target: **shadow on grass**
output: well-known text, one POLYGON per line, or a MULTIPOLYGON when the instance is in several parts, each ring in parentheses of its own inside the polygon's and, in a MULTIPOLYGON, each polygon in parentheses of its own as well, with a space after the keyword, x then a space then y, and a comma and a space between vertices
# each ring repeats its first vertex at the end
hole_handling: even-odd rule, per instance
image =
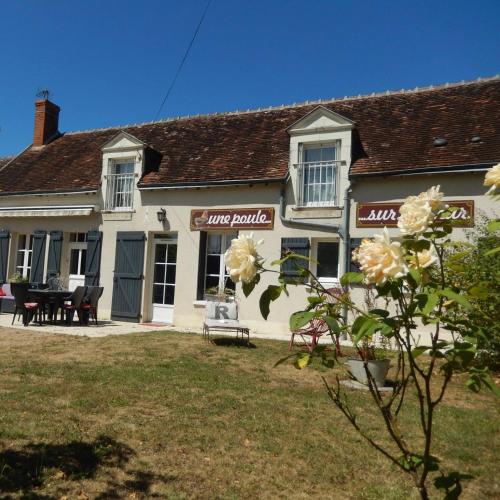
POLYGON ((213 338, 211 342, 215 345, 223 347, 241 347, 255 349, 256 345, 251 342, 244 339, 239 338, 223 337, 213 338))
POLYGON ((125 444, 118 442, 107 436, 101 436, 92 442, 75 441, 64 444, 31 443, 19 448, 0 451, 0 493, 22 492, 22 498, 56 498, 32 491, 36 489, 43 489, 49 479, 52 484, 55 478, 65 483, 64 489, 68 489, 68 481, 77 481, 94 478, 101 467, 122 469, 128 476, 127 480, 119 482, 109 478, 109 474, 106 474, 106 491, 95 498, 122 498, 127 493, 134 491, 149 494, 152 484, 159 481, 166 482, 175 479, 137 470, 124 470, 130 459, 136 455, 133 449, 125 444))

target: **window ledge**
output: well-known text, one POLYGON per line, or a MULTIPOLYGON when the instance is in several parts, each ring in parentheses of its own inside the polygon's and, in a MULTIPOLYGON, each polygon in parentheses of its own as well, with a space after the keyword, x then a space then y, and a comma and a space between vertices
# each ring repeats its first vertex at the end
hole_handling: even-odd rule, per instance
POLYGON ((294 211, 325 210, 342 210, 343 208, 342 206, 334 205, 326 205, 324 206, 293 206, 292 209, 294 211))
POLYGON ((206 307, 207 301, 205 300, 196 300, 194 301, 193 302, 193 306, 196 308, 206 307))
POLYGON ((136 211, 130 210, 128 211, 101 211, 102 215, 103 221, 131 220, 134 212, 136 211))

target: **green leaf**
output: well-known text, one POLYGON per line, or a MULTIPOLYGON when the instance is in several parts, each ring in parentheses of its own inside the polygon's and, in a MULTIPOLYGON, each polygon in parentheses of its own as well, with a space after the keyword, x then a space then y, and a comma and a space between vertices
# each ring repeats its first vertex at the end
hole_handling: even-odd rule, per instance
POLYGON ((488 283, 486 282, 481 282, 475 285, 474 285, 467 290, 468 294, 478 299, 484 300, 488 298, 490 294, 490 291, 488 287, 488 283))
POLYGON ((389 311, 381 309, 373 309, 369 311, 370 313, 381 317, 383 318, 387 318, 390 314, 389 311))
POLYGON ((256 274, 255 278, 250 282, 243 282, 242 285, 242 289, 244 293, 245 297, 248 297, 251 293, 260 280, 260 274, 256 274))
POLYGON ((469 311, 472 307, 469 301, 463 296, 455 292, 450 289, 447 288, 442 290, 436 290, 439 295, 447 298, 454 301, 459 304, 463 307, 469 311))
POLYGON ((434 293, 425 294, 427 293, 423 293, 416 296, 416 297, 420 311, 421 311, 422 315, 427 316, 433 311, 439 301, 439 296, 434 293))
POLYGON ((345 286, 351 283, 361 283, 364 279, 364 275, 363 273, 353 272, 347 272, 341 277, 340 281, 341 285, 345 286))
POLYGON ((263 292, 260 298, 259 303, 260 311, 264 319, 268 318, 270 311, 270 302, 276 300, 280 296, 282 289, 281 287, 274 285, 269 285, 267 289, 263 292))
POLYGON ((297 330, 307 324, 311 319, 315 317, 315 313, 306 311, 300 311, 294 313, 290 316, 289 323, 290 329, 293 331, 297 330))
POLYGON ((413 348, 411 353, 413 358, 414 359, 415 359, 428 350, 432 348, 428 346, 418 346, 414 348, 413 348))
POLYGON ((489 222, 487 226, 487 231, 491 233, 496 231, 500 230, 500 220, 498 219, 497 219, 489 222))
POLYGON ((489 256, 499 252, 500 251, 500 247, 496 247, 496 248, 490 250, 484 253, 486 254, 483 255, 488 256, 489 256))
POLYGON ((331 331, 335 334, 340 334, 341 330, 338 320, 331 316, 326 316, 322 319, 324 319, 331 331))
POLYGON ((297 357, 294 363, 294 366, 298 369, 302 369, 304 368, 310 363, 311 357, 309 353, 300 353, 297 357))

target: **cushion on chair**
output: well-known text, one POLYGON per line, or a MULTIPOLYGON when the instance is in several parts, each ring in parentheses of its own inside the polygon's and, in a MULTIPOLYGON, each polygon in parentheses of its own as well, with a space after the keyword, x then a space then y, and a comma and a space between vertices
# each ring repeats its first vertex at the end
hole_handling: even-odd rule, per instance
POLYGON ((3 289, 4 288, 0 288, 0 297, 4 297, 6 295, 3 289))
POLYGON ((238 320, 238 314, 237 307, 236 303, 230 303, 216 302, 208 301, 206 307, 206 318, 213 320, 238 320))
POLYGON ((24 303, 25 308, 28 309, 33 309, 38 307, 38 303, 34 303, 26 302, 28 303, 24 303))

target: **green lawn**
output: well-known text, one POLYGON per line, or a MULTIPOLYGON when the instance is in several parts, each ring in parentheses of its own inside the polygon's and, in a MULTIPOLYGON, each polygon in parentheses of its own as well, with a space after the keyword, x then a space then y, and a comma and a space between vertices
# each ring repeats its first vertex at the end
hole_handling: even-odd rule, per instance
MULTIPOLYGON (((0 333, 0 498, 252 498, 324 498, 403 499, 415 497, 410 483, 383 458, 367 447, 325 395, 320 376, 344 372, 343 366, 327 371, 312 367, 299 372, 287 364, 274 368, 275 361, 287 354, 287 343, 255 339, 253 348, 230 345, 206 345, 199 335, 160 333, 90 339, 2 329, 0 333)), ((472 474, 475 478, 465 484, 464 498, 500 497, 497 454, 498 438, 498 403, 491 395, 468 393, 457 381, 438 412, 436 454, 452 469, 472 474)), ((382 426, 370 407, 368 393, 351 392, 361 421, 373 431, 382 426)), ((414 406, 403 417, 403 421, 416 417, 414 406)))

